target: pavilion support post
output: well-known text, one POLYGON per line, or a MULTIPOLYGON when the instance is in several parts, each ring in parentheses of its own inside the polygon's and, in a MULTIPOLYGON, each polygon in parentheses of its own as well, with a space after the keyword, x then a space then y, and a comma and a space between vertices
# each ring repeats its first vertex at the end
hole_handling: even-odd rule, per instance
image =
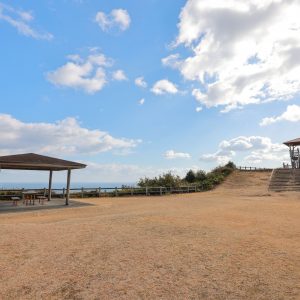
POLYGON ((48 201, 52 200, 51 199, 52 189, 52 176, 53 172, 54 171, 50 170, 49 174, 49 178, 48 193, 48 201))
POLYGON ((292 150, 292 146, 289 146, 290 157, 291 161, 291 166, 293 169, 293 160, 292 157, 293 159, 292 150))
POLYGON ((67 187, 66 196, 66 200, 65 205, 69 205, 70 188, 71 172, 71 171, 69 168, 67 175, 67 187))

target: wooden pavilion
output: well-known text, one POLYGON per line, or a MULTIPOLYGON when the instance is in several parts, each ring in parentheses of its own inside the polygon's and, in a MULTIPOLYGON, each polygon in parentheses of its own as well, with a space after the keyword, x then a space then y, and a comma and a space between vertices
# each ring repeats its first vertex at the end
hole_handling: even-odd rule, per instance
POLYGON ((285 145, 289 147, 290 156, 291 162, 291 167, 294 169, 300 169, 300 147, 299 149, 300 143, 300 138, 299 138, 285 142, 284 143, 285 145))
POLYGON ((0 169, 21 170, 49 171, 48 199, 49 202, 51 200, 52 178, 53 171, 67 171, 67 184, 65 204, 67 205, 69 204, 70 188, 71 174, 71 170, 77 169, 81 169, 86 167, 86 165, 79 163, 60 159, 31 153, 23 154, 4 156, 0 156, 0 169))

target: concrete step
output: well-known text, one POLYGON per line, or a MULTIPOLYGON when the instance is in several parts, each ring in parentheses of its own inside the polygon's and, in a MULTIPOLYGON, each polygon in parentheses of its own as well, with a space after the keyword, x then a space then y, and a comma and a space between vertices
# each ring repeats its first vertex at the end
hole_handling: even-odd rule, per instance
POLYGON ((269 184, 269 190, 278 192, 283 191, 300 191, 300 169, 275 169, 272 175, 272 177, 269 184))

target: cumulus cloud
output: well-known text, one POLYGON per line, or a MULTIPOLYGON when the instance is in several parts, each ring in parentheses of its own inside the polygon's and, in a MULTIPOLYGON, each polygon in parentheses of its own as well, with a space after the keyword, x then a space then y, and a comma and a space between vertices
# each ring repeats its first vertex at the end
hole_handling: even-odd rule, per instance
POLYGON ((159 95, 167 94, 167 93, 171 94, 175 94, 178 93, 178 89, 176 85, 170 81, 166 79, 164 79, 156 82, 153 86, 151 90, 154 94, 159 95))
POLYGON ((34 18, 34 17, 31 11, 26 11, 14 8, 14 7, 4 4, 0 1, 0 21, 2 20, 17 29, 17 31, 21 34, 25 36, 31 37, 35 39, 40 39, 51 40, 53 37, 53 35, 49 33, 36 30, 31 24, 33 22, 34 18))
POLYGON ((147 87, 147 84, 145 80, 144 81, 144 77, 137 77, 135 80, 135 84, 140 87, 145 88, 147 87))
POLYGON ((186 159, 191 158, 191 155, 188 153, 180 152, 176 152, 173 150, 169 150, 164 153, 164 157, 167 159, 186 159))
POLYGON ((75 118, 68 118, 52 123, 26 123, 6 114, 0 114, 0 132, 2 138, 0 142, 0 152, 3 154, 29 152, 35 152, 47 154, 94 154, 114 150, 120 150, 131 149, 137 146, 140 141, 123 138, 115 138, 108 133, 97 129, 90 130, 81 126, 75 118))
POLYGON ((196 109, 196 112, 201 112, 202 111, 202 107, 196 107, 195 111, 196 109))
POLYGON ((279 116, 271 117, 267 117, 262 120, 260 124, 260 126, 265 126, 278 122, 283 121, 296 122, 300 122, 300 106, 296 105, 288 105, 286 111, 284 112, 279 116))
POLYGON ((214 153, 201 155, 200 159, 201 161, 210 162, 217 162, 217 163, 222 165, 227 163, 229 161, 235 156, 235 152, 233 151, 225 151, 219 150, 214 153))
POLYGON ((81 89, 90 94, 100 91, 105 85, 107 83, 106 68, 112 66, 112 60, 107 58, 104 54, 100 53, 91 53, 87 58, 83 58, 77 54, 70 55, 66 58, 70 59, 67 63, 55 70, 47 73, 47 79, 52 83, 58 86, 79 89, 81 89))
POLYGON ((126 76, 126 75, 123 70, 118 70, 114 72, 113 73, 113 79, 119 81, 125 81, 129 79, 126 76))
POLYGON ((178 26, 179 32, 174 46, 183 45, 192 51, 190 56, 181 58, 177 53, 163 59, 163 64, 179 69, 185 79, 198 82, 199 87, 193 90, 193 94, 197 100, 208 107, 219 106, 227 107, 224 112, 252 103, 258 104, 266 101, 283 100, 289 99, 297 94, 300 88, 300 20, 299 16, 300 2, 293 0, 288 1, 282 0, 247 0, 243 1, 235 0, 222 1, 216 0, 188 0, 181 12, 178 26))
POLYGON ((288 161, 288 154, 287 147, 282 144, 273 143, 270 138, 266 137, 256 136, 240 136, 230 140, 226 140, 222 141, 219 145, 219 149, 215 153, 209 154, 205 154, 200 157, 200 160, 205 161, 214 161, 220 164, 223 164, 234 158, 238 154, 243 156, 243 161, 247 163, 253 163, 258 164, 266 161, 279 162, 288 161))
POLYGON ((100 27, 103 31, 106 31, 112 28, 116 27, 123 31, 127 30, 130 26, 131 20, 130 16, 126 10, 122 9, 113 9, 109 14, 105 14, 105 13, 101 11, 97 12, 95 19, 95 20, 100 27))

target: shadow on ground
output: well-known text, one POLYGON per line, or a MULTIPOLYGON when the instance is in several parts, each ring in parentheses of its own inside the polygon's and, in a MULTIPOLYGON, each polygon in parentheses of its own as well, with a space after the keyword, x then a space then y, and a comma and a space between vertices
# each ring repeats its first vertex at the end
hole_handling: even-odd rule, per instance
POLYGON ((12 205, 12 201, 0 201, 0 214, 9 213, 16 213, 43 210, 56 209, 69 208, 76 207, 93 206, 93 204, 81 202, 80 201, 70 200, 68 206, 65 205, 65 200, 61 199, 53 199, 53 200, 45 202, 45 204, 40 204, 36 203, 35 205, 24 205, 23 203, 19 203, 17 207, 12 205))

